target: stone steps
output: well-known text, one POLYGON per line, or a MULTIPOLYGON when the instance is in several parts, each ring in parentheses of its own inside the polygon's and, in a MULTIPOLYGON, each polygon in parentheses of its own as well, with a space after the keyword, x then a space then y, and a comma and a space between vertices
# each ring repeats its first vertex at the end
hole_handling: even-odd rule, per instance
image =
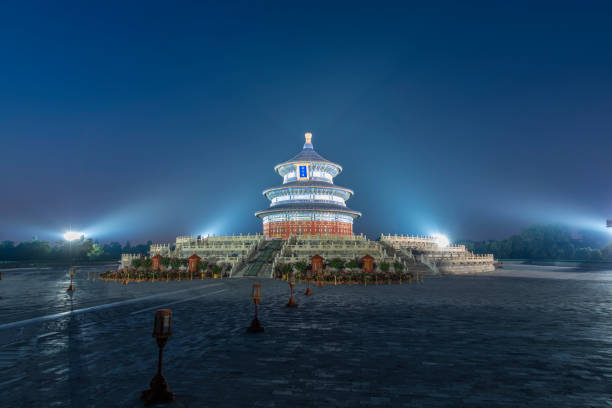
POLYGON ((278 240, 275 240, 267 242, 252 256, 244 267, 233 276, 239 277, 272 277, 272 266, 274 259, 280 250, 283 242, 278 240))
POLYGON ((395 255, 400 259, 406 264, 406 271, 422 275, 429 275, 435 273, 431 268, 424 264, 407 256, 401 251, 394 248, 390 245, 385 242, 381 241, 380 244, 384 247, 388 254, 395 255))

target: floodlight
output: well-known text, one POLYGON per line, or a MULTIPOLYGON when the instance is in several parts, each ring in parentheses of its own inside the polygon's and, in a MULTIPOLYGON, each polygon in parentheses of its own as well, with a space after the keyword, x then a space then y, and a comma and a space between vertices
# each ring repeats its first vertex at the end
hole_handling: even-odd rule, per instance
POLYGON ((450 242, 447 236, 446 236, 442 234, 434 234, 433 237, 435 240, 436 244, 440 247, 444 248, 449 246, 450 242))
POLYGON ((84 233, 72 231, 66 231, 63 236, 65 240, 69 241, 73 241, 78 239, 85 235, 84 233))

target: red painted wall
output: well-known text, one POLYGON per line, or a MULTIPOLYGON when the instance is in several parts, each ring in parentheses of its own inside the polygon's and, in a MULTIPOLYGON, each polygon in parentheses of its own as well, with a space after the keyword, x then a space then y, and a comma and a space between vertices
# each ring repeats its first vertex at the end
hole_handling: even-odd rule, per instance
POLYGON ((263 233, 266 237, 287 239, 290 235, 313 235, 324 234, 353 235, 352 224, 339 222, 317 221, 285 221, 281 222, 272 222, 263 225, 263 233))

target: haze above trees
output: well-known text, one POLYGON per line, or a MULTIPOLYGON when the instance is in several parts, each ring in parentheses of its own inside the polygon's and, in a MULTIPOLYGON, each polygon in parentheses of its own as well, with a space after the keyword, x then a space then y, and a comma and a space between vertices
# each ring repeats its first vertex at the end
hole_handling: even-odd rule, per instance
POLYGON ((120 259, 122 253, 131 253, 148 254, 151 241, 143 244, 132 246, 128 240, 123 246, 118 242, 107 243, 102 245, 90 238, 88 239, 82 238, 71 242, 61 241, 53 243, 36 239, 29 241, 25 241, 17 244, 12 241, 4 241, 0 243, 0 261, 61 261, 78 260, 83 261, 88 260, 95 261, 116 261, 120 259))
POLYGON ((569 228, 558 225, 533 225, 524 229, 520 233, 500 241, 464 241, 459 243, 465 245, 467 249, 476 253, 493 253, 496 259, 519 259, 542 260, 572 260, 593 261, 612 260, 612 244, 602 239, 601 235, 590 233, 575 233, 569 228))
MULTIPOLYGON (((601 235, 586 233, 577 234, 566 227, 555 225, 533 225, 502 241, 462 241, 457 244, 464 244, 468 250, 478 253, 493 253, 496 259, 562 260, 601 261, 608 260, 612 261, 612 244, 603 240, 601 235)), ((143 244, 132 246, 128 240, 123 246, 118 242, 113 242, 101 244, 91 238, 87 239, 82 238, 71 242, 64 241, 50 242, 35 239, 18 243, 11 241, 4 241, 0 243, 0 261, 11 261, 15 262, 26 261, 118 261, 122 253, 147 254, 152 241, 143 244)))

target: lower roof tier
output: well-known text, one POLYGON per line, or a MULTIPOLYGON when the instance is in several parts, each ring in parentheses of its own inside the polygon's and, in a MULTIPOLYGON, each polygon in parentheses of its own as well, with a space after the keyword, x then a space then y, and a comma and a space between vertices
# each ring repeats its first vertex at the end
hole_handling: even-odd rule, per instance
POLYGON ((300 208, 279 210, 275 207, 267 210, 260 211, 254 214, 258 217, 261 218, 264 223, 270 222, 293 221, 335 221, 339 222, 352 223, 354 219, 358 218, 361 214, 359 212, 345 208, 341 209, 318 209, 300 208))
POLYGON ((276 197, 280 196, 296 194, 330 194, 342 198, 343 200, 347 200, 355 193, 350 189, 331 184, 307 182, 298 182, 296 183, 290 183, 264 190, 263 193, 267 198, 271 200, 276 197))

